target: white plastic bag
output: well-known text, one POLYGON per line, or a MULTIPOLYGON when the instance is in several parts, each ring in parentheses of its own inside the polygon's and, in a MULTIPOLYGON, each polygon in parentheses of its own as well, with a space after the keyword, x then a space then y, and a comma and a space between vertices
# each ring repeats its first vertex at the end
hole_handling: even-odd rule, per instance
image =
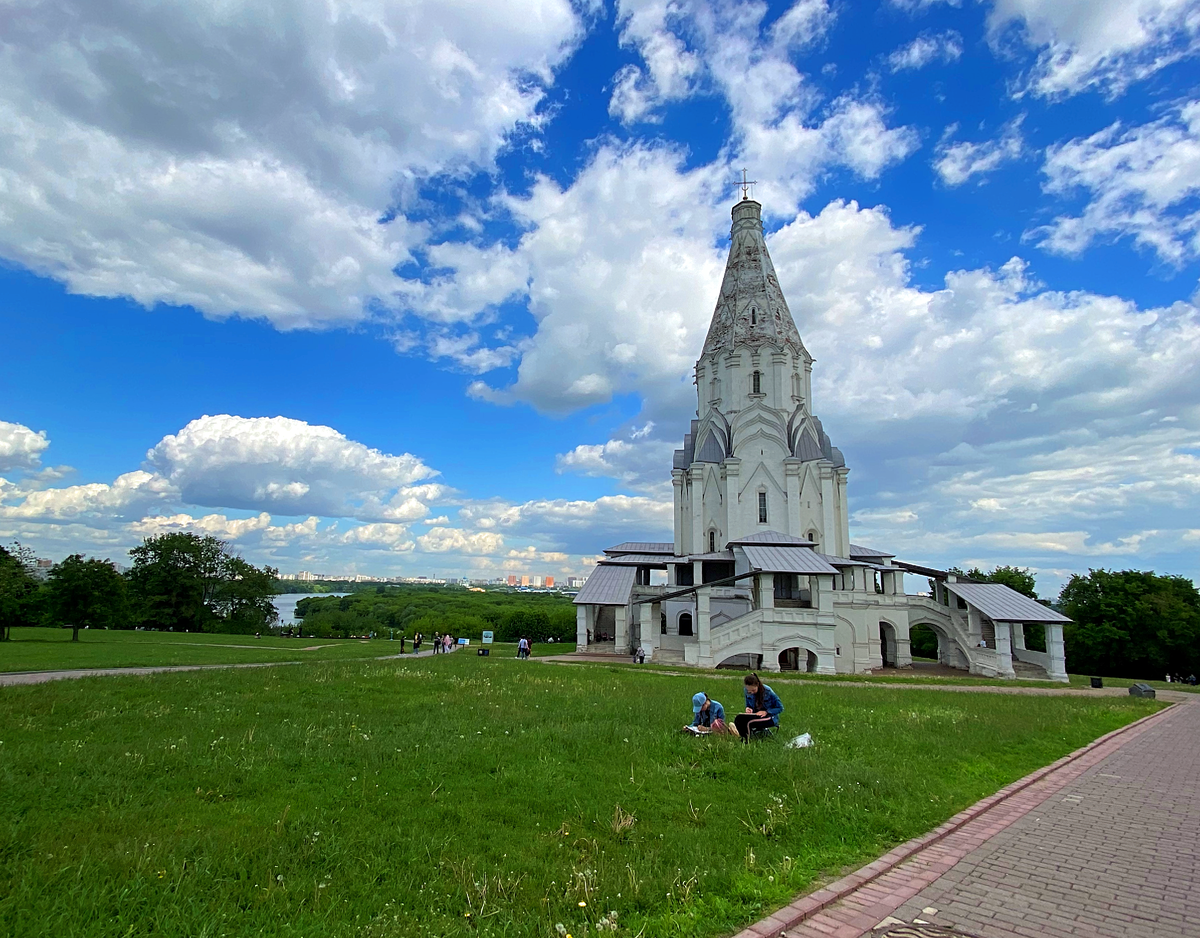
POLYGON ((809 733, 805 733, 789 741, 786 745, 787 748, 807 748, 813 746, 814 742, 812 737, 809 733))

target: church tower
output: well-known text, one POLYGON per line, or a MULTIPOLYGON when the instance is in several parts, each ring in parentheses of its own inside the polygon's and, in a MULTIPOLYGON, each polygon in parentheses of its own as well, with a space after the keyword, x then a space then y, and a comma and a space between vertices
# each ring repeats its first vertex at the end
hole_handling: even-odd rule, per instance
POLYGON ((732 208, 731 243, 723 281, 703 350, 695 368, 697 414, 681 450, 675 451, 673 467, 675 554, 684 555, 722 551, 728 542, 769 531, 813 540, 819 552, 847 558, 850 552, 846 487, 848 471, 840 451, 832 445, 810 405, 812 357, 805 348, 780 287, 763 236, 760 203, 745 197, 732 208))

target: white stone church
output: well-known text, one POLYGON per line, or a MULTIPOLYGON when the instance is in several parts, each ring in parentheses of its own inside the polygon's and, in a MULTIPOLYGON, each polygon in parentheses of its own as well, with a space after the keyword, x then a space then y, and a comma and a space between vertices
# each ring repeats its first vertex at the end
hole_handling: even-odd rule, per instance
POLYGON ((940 663, 984 676, 1066 681, 1060 614, 1003 585, 971 582, 936 569, 896 560, 894 554, 851 543, 847 499, 848 467, 813 411, 811 377, 814 359, 804 346, 776 276, 763 236, 760 204, 745 197, 732 208, 731 243, 723 283, 695 375, 698 414, 673 460, 674 542, 627 542, 608 549, 576 598, 578 651, 630 654, 642 650, 648 660, 701 667, 729 666, 835 674, 911 667, 910 630, 923 624, 936 633, 940 663), (1045 653, 1026 648, 1026 628, 1045 630, 1045 653), (929 593, 905 593, 905 572, 929 581, 929 593))

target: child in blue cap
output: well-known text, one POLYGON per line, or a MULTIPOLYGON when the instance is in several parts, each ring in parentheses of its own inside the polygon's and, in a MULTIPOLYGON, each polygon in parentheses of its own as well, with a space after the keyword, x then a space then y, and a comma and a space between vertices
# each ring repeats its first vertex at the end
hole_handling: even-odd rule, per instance
POLYGON ((694 717, 692 724, 685 726, 684 730, 698 735, 712 733, 722 734, 729 731, 725 718, 725 711, 723 705, 719 702, 711 699, 702 691, 693 696, 692 700, 694 717))

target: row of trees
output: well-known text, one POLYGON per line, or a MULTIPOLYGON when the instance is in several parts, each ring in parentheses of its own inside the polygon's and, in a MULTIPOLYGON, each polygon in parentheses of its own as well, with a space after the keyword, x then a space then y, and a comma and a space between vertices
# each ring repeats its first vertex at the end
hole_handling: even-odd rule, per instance
POLYGON ((296 615, 303 618, 305 633, 317 637, 335 637, 393 630, 410 636, 419 632, 428 636, 436 632, 448 632, 456 636, 479 639, 483 631, 490 630, 497 641, 517 641, 521 636, 542 642, 552 637, 557 641, 575 641, 575 608, 569 598, 550 594, 511 593, 499 591, 478 592, 459 589, 406 585, 383 587, 338 598, 305 598, 297 604, 296 615))
POLYGON ((50 568, 44 579, 40 577, 33 552, 17 543, 8 549, 0 547, 0 641, 9 638, 12 626, 70 627, 73 641, 84 628, 142 628, 251 634, 267 628, 278 617, 272 601, 277 571, 268 567, 258 568, 232 552, 227 544, 214 537, 187 533, 172 533, 146 539, 142 545, 130 551, 133 566, 122 575, 110 561, 72 555, 50 568))

